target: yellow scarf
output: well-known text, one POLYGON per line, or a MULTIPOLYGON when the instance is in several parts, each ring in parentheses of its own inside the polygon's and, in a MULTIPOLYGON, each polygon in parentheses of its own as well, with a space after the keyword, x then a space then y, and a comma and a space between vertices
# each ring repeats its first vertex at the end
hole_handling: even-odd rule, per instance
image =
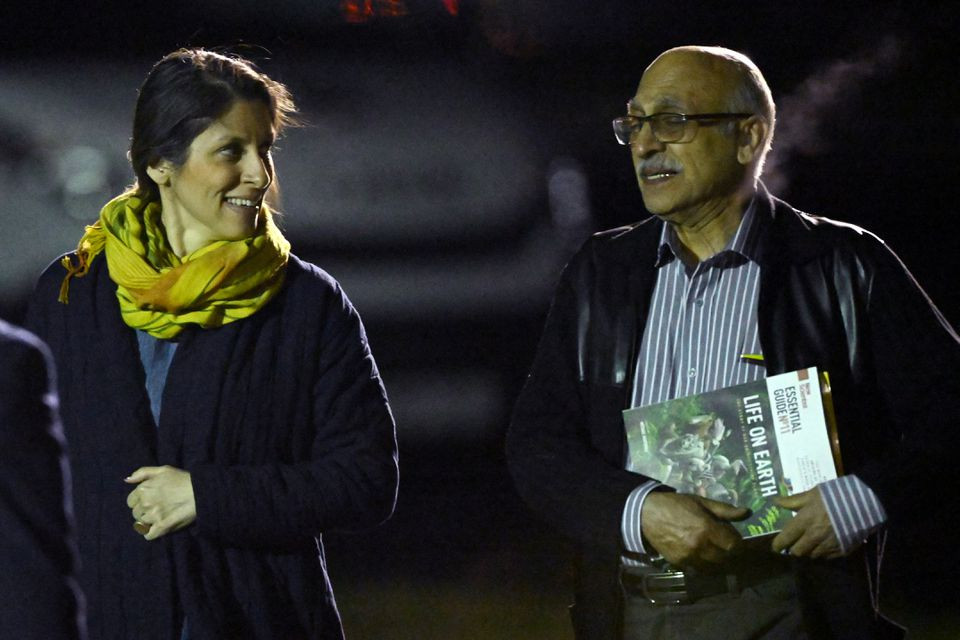
POLYGON ((76 251, 77 265, 67 255, 61 262, 68 272, 61 286, 59 301, 67 304, 70 278, 85 276, 94 258, 104 250, 110 277, 117 285, 117 295, 123 319, 128 326, 145 331, 158 338, 172 338, 179 334, 186 324, 196 324, 204 328, 215 328, 249 316, 264 306, 279 290, 283 283, 290 245, 273 222, 271 214, 265 205, 255 233, 251 237, 234 241, 216 241, 181 258, 172 251, 162 227, 160 202, 128 193, 113 199, 102 209, 98 222, 87 227, 76 251))

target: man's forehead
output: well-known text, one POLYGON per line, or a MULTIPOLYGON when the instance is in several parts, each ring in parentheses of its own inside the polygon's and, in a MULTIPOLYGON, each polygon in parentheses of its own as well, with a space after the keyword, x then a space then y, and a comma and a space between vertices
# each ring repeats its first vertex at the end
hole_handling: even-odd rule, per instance
POLYGON ((671 95, 664 95, 656 96, 649 100, 645 99, 639 92, 627 102, 627 107, 628 113, 636 113, 649 114, 661 112, 683 112, 687 107, 687 102, 681 98, 671 95))
POLYGON ((643 74, 636 93, 627 104, 630 112, 655 113, 665 111, 676 111, 685 112, 690 109, 714 108, 726 100, 730 90, 735 82, 728 67, 707 56, 683 52, 664 55, 653 63, 643 74))

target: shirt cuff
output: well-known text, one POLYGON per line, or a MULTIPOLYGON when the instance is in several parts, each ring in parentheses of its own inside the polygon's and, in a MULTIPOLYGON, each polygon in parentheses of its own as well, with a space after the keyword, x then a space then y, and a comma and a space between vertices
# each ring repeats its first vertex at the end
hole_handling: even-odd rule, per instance
POLYGON ((623 512, 621 527, 625 548, 630 552, 642 554, 647 554, 642 541, 641 518, 641 513, 644 501, 649 493, 662 484, 654 480, 648 480, 634 489, 627 498, 623 512))
POLYGON ((818 485, 826 510, 843 552, 847 553, 864 542, 866 538, 887 520, 887 514, 873 491, 855 475, 848 475, 824 482, 818 485))

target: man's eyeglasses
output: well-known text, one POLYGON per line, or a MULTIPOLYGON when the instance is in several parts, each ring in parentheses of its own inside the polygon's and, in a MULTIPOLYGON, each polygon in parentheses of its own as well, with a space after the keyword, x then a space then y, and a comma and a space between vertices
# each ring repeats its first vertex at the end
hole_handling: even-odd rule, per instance
POLYGON ((622 145, 629 145, 635 134, 639 133, 645 122, 649 122, 654 137, 661 143, 688 143, 695 137, 700 122, 719 121, 748 118, 754 114, 746 113, 711 113, 690 115, 677 113, 658 113, 646 116, 634 116, 630 115, 618 117, 613 120, 613 127, 618 142, 622 145))

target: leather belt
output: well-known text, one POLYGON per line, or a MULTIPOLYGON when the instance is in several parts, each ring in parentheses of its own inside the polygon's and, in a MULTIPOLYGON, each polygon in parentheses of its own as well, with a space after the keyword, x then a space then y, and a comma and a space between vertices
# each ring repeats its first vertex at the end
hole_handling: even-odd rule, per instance
POLYGON ((676 570, 671 568, 621 566, 620 581, 625 596, 641 597, 655 605, 681 605, 690 604, 706 597, 727 593, 738 593, 743 589, 790 572, 789 558, 777 557, 768 561, 762 561, 740 568, 733 568, 724 573, 706 573, 676 570))

